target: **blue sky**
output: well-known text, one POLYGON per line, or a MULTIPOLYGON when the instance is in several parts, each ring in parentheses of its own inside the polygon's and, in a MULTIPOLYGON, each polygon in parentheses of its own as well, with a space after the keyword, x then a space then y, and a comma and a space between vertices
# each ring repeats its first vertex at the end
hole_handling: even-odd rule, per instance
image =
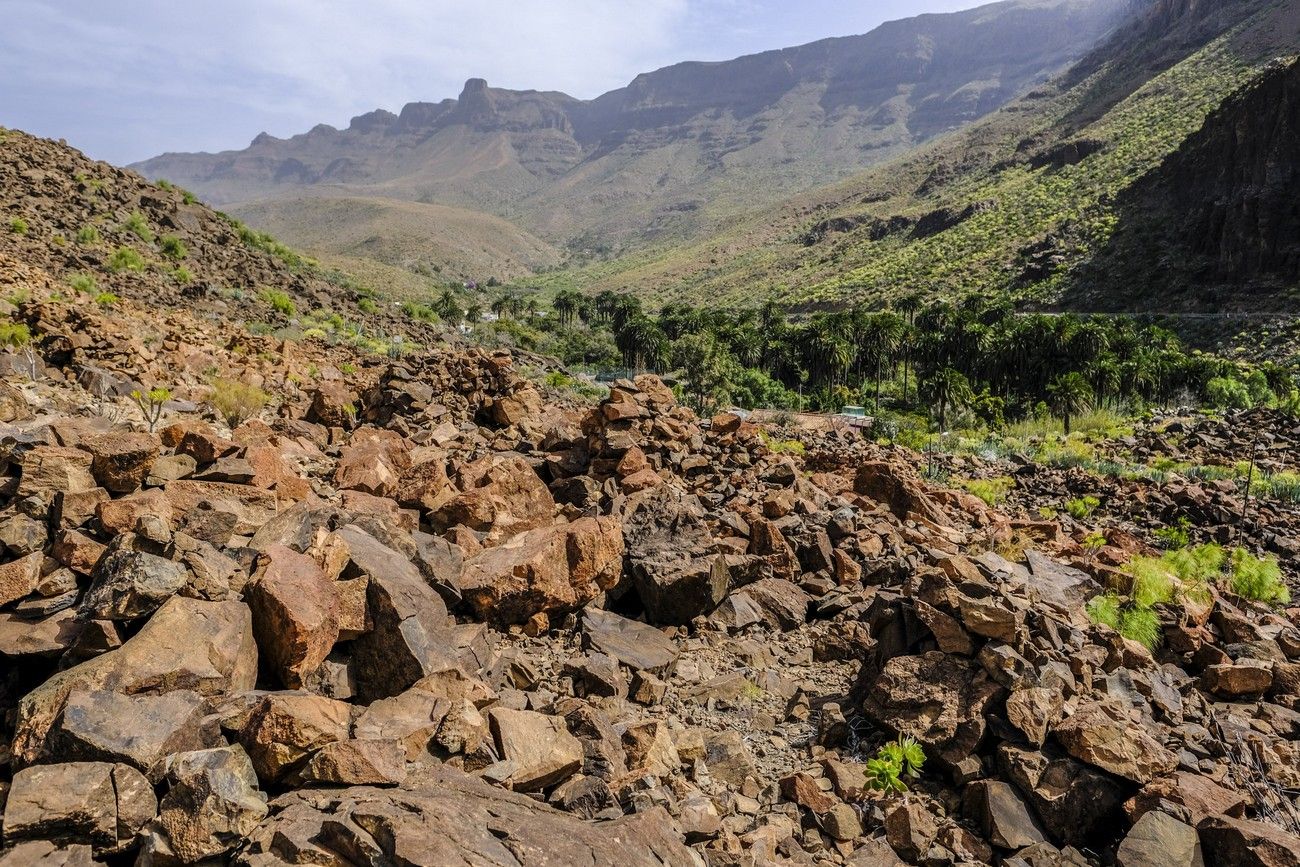
POLYGON ((0 0, 0 124, 67 141, 95 157, 123 164, 170 150, 218 150, 243 147, 261 130, 285 137, 322 122, 343 126, 353 116, 379 107, 397 110, 407 102, 455 97, 468 77, 485 77, 493 86, 560 90, 585 99, 627 83, 635 74, 684 60, 721 60, 753 52, 868 31, 884 21, 929 12, 946 12, 981 5, 981 0, 839 0, 349 0, 0 0))

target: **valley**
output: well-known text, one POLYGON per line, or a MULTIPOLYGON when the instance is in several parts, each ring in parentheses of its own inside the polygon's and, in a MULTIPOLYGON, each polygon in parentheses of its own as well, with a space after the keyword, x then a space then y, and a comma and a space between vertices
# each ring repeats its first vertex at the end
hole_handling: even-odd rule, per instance
POLYGON ((1300 846, 1300 242, 1300 4, 1292 0, 1014 0, 732 61, 666 67, 594 100, 468 83, 459 99, 417 104, 223 154, 168 154, 127 169, 92 159, 67 143, 0 126, 0 867, 459 865, 635 867, 1178 867, 1295 865, 1300 846))

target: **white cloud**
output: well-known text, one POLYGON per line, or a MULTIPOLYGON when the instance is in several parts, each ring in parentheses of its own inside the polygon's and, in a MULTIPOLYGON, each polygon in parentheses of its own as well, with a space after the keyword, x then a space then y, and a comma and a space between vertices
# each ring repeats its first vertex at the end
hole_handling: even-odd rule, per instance
POLYGON ((833 34, 859 32, 903 7, 973 6, 977 0, 883 0, 858 4, 825 0, 450 0, 0 0, 0 122, 72 141, 96 156, 122 162, 169 150, 239 148, 260 130, 288 136, 320 122, 344 125, 351 116, 380 107, 396 110, 407 102, 455 97, 466 78, 483 77, 495 86, 560 90, 586 98, 625 84, 638 73, 690 58, 717 59, 833 34))

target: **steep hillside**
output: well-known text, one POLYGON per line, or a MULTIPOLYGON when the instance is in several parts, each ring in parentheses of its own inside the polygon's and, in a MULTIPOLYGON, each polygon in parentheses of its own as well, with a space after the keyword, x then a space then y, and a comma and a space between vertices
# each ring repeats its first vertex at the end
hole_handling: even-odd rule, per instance
POLYGON ((1218 4, 1163 0, 1066 74, 967 129, 881 168, 742 220, 697 244, 662 248, 552 278, 550 285, 646 292, 656 297, 731 303, 770 295, 805 305, 854 300, 877 302, 915 292, 951 295, 1008 293, 1023 300, 1047 303, 1059 300, 1080 274, 1074 269, 1104 247, 1121 219, 1119 197, 1173 152, 1230 96, 1255 78, 1275 56, 1292 54, 1300 42, 1300 4, 1292 0, 1241 0, 1218 4))
MULTIPOLYGON (((155 185, 134 172, 89 159, 70 146, 0 127, 0 254, 42 276, 42 280, 78 303, 111 307, 118 298, 133 299, 146 305, 188 308, 211 318, 237 323, 256 322, 274 329, 291 324, 305 328, 309 318, 342 317, 356 339, 380 342, 400 335, 426 337, 424 326, 371 301, 374 294, 345 274, 325 269, 278 241, 200 203, 192 194, 169 184, 155 185)), ((425 280, 426 296, 431 294, 431 284, 425 280)))
POLYGON ((262 134, 244 151, 215 154, 167 154, 135 166, 144 174, 181 183, 222 204, 275 194, 294 196, 306 185, 343 186, 350 195, 365 194, 488 210, 555 241, 595 250, 630 239, 681 237, 731 214, 825 183, 893 157, 932 137, 977 119, 1082 55, 1130 9, 1137 0, 1014 0, 952 15, 928 15, 888 24, 866 35, 829 40, 720 63, 685 63, 640 76, 627 87, 586 103, 558 93, 497 90, 472 79, 457 100, 406 105, 399 114, 381 110, 356 118, 342 131, 324 125, 284 141, 262 134))
POLYGON ((1172 305, 1187 310, 1236 310, 1256 313, 1300 309, 1300 166, 1300 62, 1278 62, 1208 118, 1206 124, 1156 169, 1123 194, 1116 208, 1120 220, 1108 244, 1075 280, 1065 303, 1070 306, 1114 310, 1158 310, 1172 305), (1125 285, 1142 285, 1142 293, 1126 292, 1125 285))
POLYGON ((465 209, 378 197, 336 196, 325 194, 266 199, 230 208, 234 216, 312 254, 332 254, 353 259, 369 259, 402 269, 418 267, 435 271, 440 277, 479 280, 494 276, 503 279, 517 278, 557 265, 563 257, 554 247, 500 218, 465 209))

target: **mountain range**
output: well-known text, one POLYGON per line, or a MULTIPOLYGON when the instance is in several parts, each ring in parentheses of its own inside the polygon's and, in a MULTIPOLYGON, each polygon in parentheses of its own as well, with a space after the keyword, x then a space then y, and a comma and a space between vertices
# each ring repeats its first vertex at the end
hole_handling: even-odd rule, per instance
POLYGON ((881 163, 988 114, 1070 65, 1140 6, 1140 0, 1012 0, 964 12, 929 15, 889 23, 865 35, 831 39, 718 63, 684 63, 637 76, 628 86, 585 102, 557 92, 503 90, 471 79, 457 99, 409 104, 396 113, 380 109, 354 118, 345 130, 322 125, 287 140, 261 134, 245 150, 210 154, 166 154, 132 166, 148 177, 168 179, 312 252, 376 258, 389 264, 451 264, 451 271, 517 277, 559 262, 561 252, 599 254, 698 236, 737 216, 881 163), (509 226, 447 209, 486 213, 510 222, 509 226))

